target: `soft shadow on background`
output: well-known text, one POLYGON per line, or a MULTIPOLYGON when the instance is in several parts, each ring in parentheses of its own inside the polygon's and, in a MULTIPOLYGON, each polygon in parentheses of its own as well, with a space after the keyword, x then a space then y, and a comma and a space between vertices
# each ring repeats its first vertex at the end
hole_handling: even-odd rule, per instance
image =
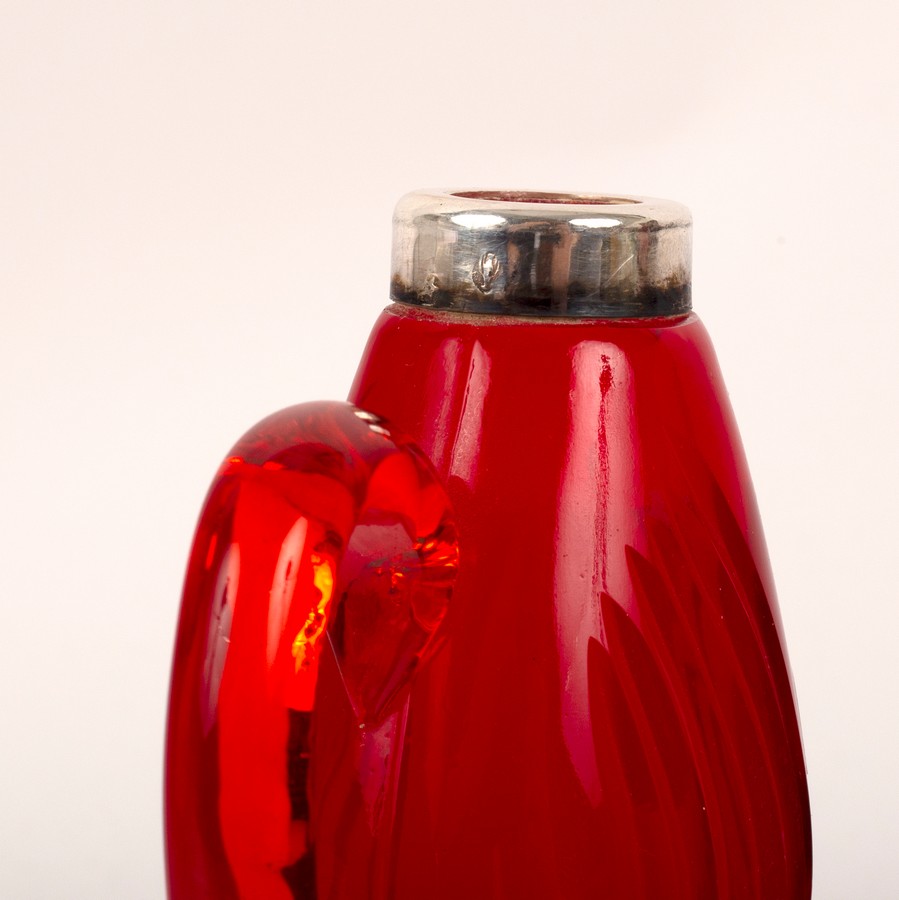
POLYGON ((669 197, 690 205, 695 219, 694 304, 715 342, 743 434, 767 531, 801 712, 812 796, 817 900, 888 900, 899 895, 899 753, 895 649, 899 366, 896 361, 899 72, 895 57, 896 10, 873 2, 615 4, 599 2, 390 4, 53 2, 7 0, 0 12, 0 381, 3 465, 0 471, 0 715, 3 723, 0 774, 0 896, 13 898, 162 897, 161 764, 168 672, 183 570, 196 515, 219 459, 246 428, 271 410, 304 400, 345 396, 369 329, 386 300, 391 209, 400 193, 422 186, 625 192, 669 197))

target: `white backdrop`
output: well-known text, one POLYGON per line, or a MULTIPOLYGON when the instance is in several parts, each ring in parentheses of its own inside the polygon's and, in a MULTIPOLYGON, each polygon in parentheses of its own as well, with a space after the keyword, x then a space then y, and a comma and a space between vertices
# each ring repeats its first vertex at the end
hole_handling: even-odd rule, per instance
POLYGON ((344 397, 370 326, 386 301, 391 209, 400 193, 425 186, 624 192, 669 197, 691 206, 695 222, 694 303, 716 343, 753 470, 776 575, 802 717, 813 809, 817 900, 888 900, 899 896, 899 720, 896 684, 899 366, 896 359, 899 72, 895 5, 827 0, 613 4, 599 0, 521 2, 268 3, 5 0, 0 10, 0 436, 4 450, 0 470, 0 898, 157 898, 162 896, 161 765, 168 668, 189 537, 206 488, 221 455, 250 424, 274 409, 303 400, 344 397))

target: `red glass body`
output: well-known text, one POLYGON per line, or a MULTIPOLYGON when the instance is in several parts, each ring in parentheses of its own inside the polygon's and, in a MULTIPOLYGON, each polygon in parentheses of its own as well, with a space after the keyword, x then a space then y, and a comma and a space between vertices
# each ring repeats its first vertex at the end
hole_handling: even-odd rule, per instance
MULTIPOLYGON (((465 316, 393 306, 378 321, 351 393, 352 402, 403 429, 430 460, 452 501, 458 538, 458 578, 439 629, 443 643, 370 722, 363 722, 329 646, 323 650, 304 751, 310 761, 302 839, 260 828, 260 817, 228 822, 229 840, 221 838, 231 780, 242 778, 237 765, 227 775, 214 761, 254 754, 265 711, 229 736, 238 750, 202 742, 186 723, 194 713, 177 698, 198 690, 203 671, 176 667, 168 760, 168 838, 171 896, 432 900, 556 898, 560 900, 807 900, 811 893, 811 846, 808 801, 799 731, 770 572, 744 457, 711 345, 699 319, 560 321, 465 316), (282 847, 268 883, 246 873, 265 867, 266 840, 282 847), (305 880, 284 878, 282 869, 306 859, 305 880)), ((286 732, 271 767, 285 779, 286 732)), ((183 617, 195 602, 188 582, 183 617)), ((238 789, 265 792, 265 783, 238 789)))

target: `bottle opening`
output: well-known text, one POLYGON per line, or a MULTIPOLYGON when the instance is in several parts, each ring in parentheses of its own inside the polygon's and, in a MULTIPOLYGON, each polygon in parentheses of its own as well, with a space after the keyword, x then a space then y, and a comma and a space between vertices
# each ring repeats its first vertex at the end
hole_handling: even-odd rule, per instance
POLYGON ((640 204, 640 199, 589 194, 580 194, 557 192, 523 191, 487 191, 467 191, 453 192, 451 196, 477 200, 484 200, 505 203, 523 203, 577 205, 619 205, 640 204))

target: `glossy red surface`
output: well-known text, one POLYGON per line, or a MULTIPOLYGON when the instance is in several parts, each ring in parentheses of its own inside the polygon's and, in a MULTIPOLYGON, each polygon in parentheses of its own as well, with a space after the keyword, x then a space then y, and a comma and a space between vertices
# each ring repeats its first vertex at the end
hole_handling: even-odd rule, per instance
MULTIPOLYGON (((166 820, 170 894, 174 897, 236 897, 283 898, 314 896, 315 861, 310 820, 309 771, 316 764, 310 743, 316 685, 323 651, 342 689, 341 703, 352 706, 352 737, 362 750, 405 702, 409 681, 419 664, 435 650, 457 568, 457 543, 446 493, 426 460, 383 422, 344 403, 312 403, 290 408, 261 422, 236 445, 210 489, 191 554, 174 663, 167 754, 166 820)), ((378 803, 388 772, 357 772, 371 791, 370 805, 378 803)))
MULTIPOLYGON (((798 726, 765 548, 743 455, 710 343, 698 319, 585 322, 471 318, 392 307, 378 322, 350 398, 416 440, 446 485, 458 529, 459 574, 438 633, 443 643, 386 705, 367 701, 368 719, 360 729, 360 690, 345 682, 327 643, 321 653, 313 712, 299 737, 288 735, 282 713, 289 696, 263 701, 276 669, 266 661, 262 636, 244 650, 255 674, 227 732, 225 707, 229 665, 238 670, 236 616, 218 693, 218 734, 203 716, 217 657, 201 650, 219 626, 206 598, 229 594, 198 585, 199 560, 217 535, 235 528, 208 510, 229 505, 214 492, 199 532, 188 579, 176 661, 169 743, 168 830, 170 884, 173 897, 299 897, 415 900, 555 898, 559 900, 807 900, 811 891, 811 844, 807 792, 798 726), (309 761, 304 819, 290 820, 283 775, 298 747, 309 761)), ((248 546, 259 549, 261 622, 265 621, 272 567, 260 549, 274 518, 246 506, 258 525, 248 546)))

